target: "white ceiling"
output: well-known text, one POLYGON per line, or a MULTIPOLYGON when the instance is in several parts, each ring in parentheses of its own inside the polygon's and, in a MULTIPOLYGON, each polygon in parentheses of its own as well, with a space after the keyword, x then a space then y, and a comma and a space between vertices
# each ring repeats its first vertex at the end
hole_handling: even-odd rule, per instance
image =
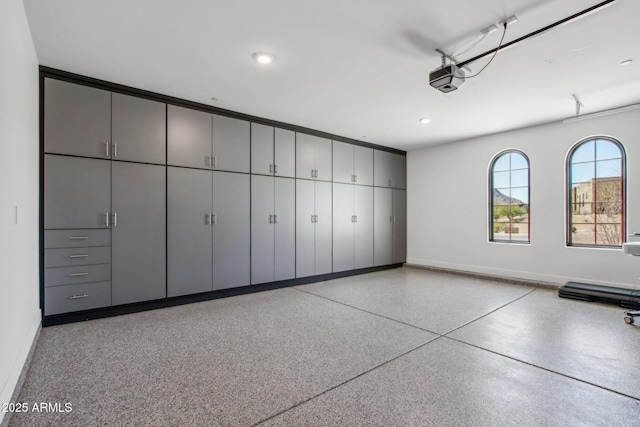
MULTIPOLYGON (((71 72, 265 118, 285 122, 351 138, 407 150, 574 116, 576 93, 583 102, 582 114, 640 102, 640 0, 620 0, 596 13, 554 29, 499 53, 487 69, 456 91, 445 95, 428 86, 428 73, 441 65, 437 47, 449 53, 463 50, 479 37, 479 30, 515 14, 520 20, 506 31, 505 43, 599 3, 599 0, 167 0, 24 0, 40 64, 71 72), (275 54, 276 61, 269 66, 260 65, 251 58, 257 50, 275 54), (433 121, 427 125, 419 124, 418 119, 427 116, 433 121), (619 66, 626 59, 635 59, 631 66, 619 66)), ((497 30, 457 60, 461 61, 496 47, 502 32, 497 30)), ((486 58, 469 65, 474 74, 487 62, 486 58)))

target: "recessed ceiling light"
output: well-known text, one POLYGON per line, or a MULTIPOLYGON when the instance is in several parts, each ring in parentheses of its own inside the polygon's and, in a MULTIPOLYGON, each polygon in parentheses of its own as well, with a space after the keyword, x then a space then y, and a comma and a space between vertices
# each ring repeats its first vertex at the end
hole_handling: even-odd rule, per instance
POLYGON ((275 57, 271 54, 259 52, 255 53, 254 52, 253 58, 257 61, 262 64, 269 64, 274 61, 275 57))
POLYGON ((619 64, 622 66, 626 66, 629 65, 633 63, 633 60, 629 59, 627 60, 623 61, 619 64))
POLYGON ((419 122, 423 124, 427 124, 430 123, 431 119, 426 117, 422 118, 421 119, 420 117, 419 122))
POLYGON ((215 102, 218 101, 218 98, 214 97, 211 97, 210 99, 215 102))

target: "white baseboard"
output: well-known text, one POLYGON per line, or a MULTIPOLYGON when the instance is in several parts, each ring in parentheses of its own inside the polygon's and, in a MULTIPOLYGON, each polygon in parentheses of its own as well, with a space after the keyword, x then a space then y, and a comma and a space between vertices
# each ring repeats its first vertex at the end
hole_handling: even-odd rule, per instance
POLYGON ((609 282, 594 280, 588 278, 574 277, 568 277, 556 275, 551 275, 538 272, 530 272, 489 267, 472 265, 453 263, 435 260, 429 260, 417 258, 407 257, 407 264, 410 265, 418 266, 476 274, 503 279, 524 280, 524 281, 537 282, 552 285, 561 286, 570 281, 587 283, 600 285, 636 289, 628 284, 624 283, 609 282))

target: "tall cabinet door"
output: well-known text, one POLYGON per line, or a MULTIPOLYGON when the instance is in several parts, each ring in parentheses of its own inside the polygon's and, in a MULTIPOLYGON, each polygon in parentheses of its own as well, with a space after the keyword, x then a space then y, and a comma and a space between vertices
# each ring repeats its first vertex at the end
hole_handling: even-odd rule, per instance
POLYGON ((274 212, 276 216, 274 225, 275 233, 275 273, 274 277, 275 281, 290 279, 295 277, 295 261, 296 257, 295 248, 295 240, 296 236, 295 223, 295 180, 287 178, 275 178, 274 197, 274 212))
POLYGON ((44 87, 44 152, 103 158, 110 158, 110 152, 108 146, 111 141, 111 93, 107 91, 48 78, 45 78, 44 87))
POLYGON ((166 104, 141 98, 121 94, 112 93, 112 141, 114 145, 112 155, 114 159, 149 163, 166 164, 166 104))
POLYGON ((355 185, 354 188, 354 201, 356 221, 354 231, 354 253, 355 257, 354 268, 364 268, 373 266, 374 260, 374 204, 373 187, 355 185))
POLYGON ((318 182, 315 182, 315 211, 317 216, 317 220, 315 226, 315 274, 318 275, 332 272, 332 184, 329 182, 318 182))
POLYGON ((274 128, 270 126, 266 126, 261 124, 251 123, 251 173, 255 174, 270 175, 274 175, 274 128))
POLYGON ((203 170, 169 167, 167 173, 167 280, 167 296, 171 297, 176 296, 204 292, 212 290, 212 231, 210 215, 212 211, 212 172, 203 170))
POLYGON ((315 186, 313 181, 303 180, 296 180, 296 203, 295 207, 296 211, 296 277, 303 277, 315 275, 315 224, 314 220, 315 212, 315 186))
POLYGON ((212 115, 212 136, 213 144, 214 168, 220 170, 250 173, 250 123, 246 121, 224 116, 212 115))
POLYGON ((393 192, 393 210, 392 214, 393 220, 393 228, 392 258, 393 263, 402 263, 406 261, 406 191, 394 189, 393 192))
POLYGON ((251 279, 253 284, 275 281, 274 267, 275 263, 274 240, 274 177, 251 175, 251 279))
POLYGON ((112 162, 112 208, 114 216, 112 226, 112 305, 123 304, 166 297, 166 182, 166 167, 162 166, 116 162, 112 162))
POLYGON ((336 272, 354 269, 354 228, 355 224, 354 209, 354 186, 350 184, 345 184, 333 183, 333 271, 336 272))
POLYGON ((44 168, 44 207, 46 214, 44 218, 44 229, 108 228, 110 220, 107 216, 111 210, 111 162, 107 160, 90 159, 51 155, 45 155, 44 168))
POLYGON ((211 114, 196 110, 189 109, 171 105, 167 105, 167 162, 169 165, 199 168, 209 168, 211 165, 212 137, 212 123, 211 114))
POLYGON ((214 216, 213 233, 213 290, 250 285, 250 256, 250 175, 215 171, 213 175, 213 212, 214 216))
POLYGON ((392 263, 392 224, 391 220, 392 214, 392 190, 388 188, 382 188, 374 187, 374 265, 378 266, 383 265, 387 265, 392 263))
POLYGON ((275 145, 274 149, 275 153, 275 174, 278 176, 294 178, 296 173, 295 169, 296 165, 296 139, 295 132, 277 128, 275 130, 275 145))
POLYGON ((351 183, 353 182, 352 178, 354 173, 354 145, 337 141, 333 141, 333 181, 343 183, 351 183))

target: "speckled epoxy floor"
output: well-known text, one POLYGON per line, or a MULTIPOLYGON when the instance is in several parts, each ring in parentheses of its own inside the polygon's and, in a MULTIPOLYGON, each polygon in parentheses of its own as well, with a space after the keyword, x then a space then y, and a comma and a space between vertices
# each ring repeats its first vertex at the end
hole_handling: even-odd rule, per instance
POLYGON ((476 426, 571 425, 640 426, 640 328, 624 324, 621 308, 561 299, 551 290, 404 267, 342 279, 123 316, 43 329, 18 402, 70 402, 73 411, 16 413, 11 417, 10 426, 195 425, 208 426, 293 425, 297 426, 356 425, 476 426))

